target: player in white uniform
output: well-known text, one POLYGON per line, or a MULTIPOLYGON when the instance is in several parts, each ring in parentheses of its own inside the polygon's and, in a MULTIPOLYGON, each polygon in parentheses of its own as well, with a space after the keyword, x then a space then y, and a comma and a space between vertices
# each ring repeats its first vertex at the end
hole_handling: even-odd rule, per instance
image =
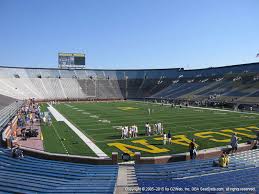
POLYGON ((132 138, 133 132, 133 128, 131 127, 129 127, 128 133, 128 137, 131 138, 132 138))
POLYGON ((128 126, 125 126, 124 129, 124 139, 128 137, 128 126))
POLYGON ((148 134, 149 128, 149 124, 147 122, 145 125, 145 132, 147 136, 148 134))
POLYGON ((163 144, 166 145, 167 139, 167 134, 165 132, 163 135, 163 144))
POLYGON ((138 127, 135 125, 134 124, 135 128, 135 135, 137 138, 138 134, 138 127))
POLYGON ((152 131, 151 132, 151 127, 152 126, 148 125, 148 136, 150 136, 152 131))
POLYGON ((121 139, 124 139, 124 127, 122 127, 121 130, 121 139))
POLYGON ((159 134, 163 134, 162 129, 162 125, 160 121, 157 125, 158 131, 159 134))

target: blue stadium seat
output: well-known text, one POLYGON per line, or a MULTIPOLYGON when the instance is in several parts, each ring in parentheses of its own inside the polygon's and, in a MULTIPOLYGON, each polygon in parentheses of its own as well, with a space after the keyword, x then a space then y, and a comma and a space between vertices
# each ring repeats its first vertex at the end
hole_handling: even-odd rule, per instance
POLYGON ((11 157, 10 150, 4 149, 0 149, 0 192, 23 193, 113 193, 117 177, 118 169, 118 165, 100 165, 78 164, 66 162, 54 161, 39 159, 27 156, 21 159, 16 159, 11 157))
MULTIPOLYGON (((230 157, 230 164, 228 168, 214 167, 212 165, 214 159, 200 160, 193 160, 189 161, 179 162, 164 164, 136 165, 135 170, 139 186, 142 187, 182 187, 180 188, 189 187, 187 188, 196 187, 213 187, 217 188, 224 187, 224 188, 231 187, 243 188, 250 187, 248 188, 255 187, 258 192, 259 190, 259 149, 239 153, 234 155, 230 157)), ((142 192, 145 193, 150 193, 148 192, 142 192)))

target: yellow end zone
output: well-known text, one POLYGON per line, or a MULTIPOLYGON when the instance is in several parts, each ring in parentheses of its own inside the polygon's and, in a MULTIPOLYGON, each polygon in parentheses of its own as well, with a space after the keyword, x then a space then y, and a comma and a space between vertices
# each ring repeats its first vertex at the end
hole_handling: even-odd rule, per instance
MULTIPOLYGON (((192 134, 196 137, 204 139, 205 141, 209 141, 221 143, 223 142, 227 144, 230 143, 230 140, 233 133, 236 133, 241 140, 241 137, 256 138, 256 136, 254 135, 248 134, 244 132, 252 132, 253 129, 258 130, 259 128, 255 126, 249 126, 247 127, 243 127, 231 129, 224 129, 214 132, 216 131, 205 131, 199 132, 192 134)), ((133 146, 131 143, 131 145, 124 143, 119 142, 115 142, 107 144, 108 146, 115 147, 123 152, 127 153, 131 156, 134 156, 134 152, 131 150, 136 150, 154 154, 159 153, 167 152, 171 151, 165 148, 160 148, 153 145, 148 142, 147 140, 143 139, 139 139, 137 140, 132 140, 133 146), (141 147, 138 146, 140 145, 141 147)), ((183 135, 178 135, 172 136, 171 145, 176 144, 188 147, 190 142, 191 142, 191 139, 182 134, 183 135)), ((155 140, 162 141, 163 137, 156 137, 152 139, 155 140)))
POLYGON ((136 110, 140 108, 132 107, 117 107, 117 109, 118 109, 126 111, 131 110, 136 110))

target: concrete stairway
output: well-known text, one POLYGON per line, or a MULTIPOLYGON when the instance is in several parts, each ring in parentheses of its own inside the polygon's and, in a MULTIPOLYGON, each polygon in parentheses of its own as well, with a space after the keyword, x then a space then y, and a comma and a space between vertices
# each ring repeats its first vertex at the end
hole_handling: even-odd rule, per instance
POLYGON ((120 166, 119 167, 117 180, 114 193, 117 194, 126 194, 141 193, 137 182, 134 165, 133 163, 122 163, 118 165, 120 166))

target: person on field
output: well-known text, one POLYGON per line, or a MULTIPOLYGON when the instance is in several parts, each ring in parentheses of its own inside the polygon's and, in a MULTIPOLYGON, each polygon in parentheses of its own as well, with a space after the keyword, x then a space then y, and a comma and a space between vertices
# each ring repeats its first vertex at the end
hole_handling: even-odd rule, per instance
POLYGON ((121 139, 124 139, 124 127, 122 127, 121 130, 121 139))
POLYGON ((171 140, 172 136, 170 132, 170 130, 167 135, 169 145, 170 143, 171 145, 171 140))
POLYGON ((238 138, 236 133, 232 133, 234 134, 232 135, 230 144, 232 148, 232 150, 231 148, 232 154, 236 152, 238 147, 238 138))
POLYGON ((161 134, 165 133, 164 132, 164 128, 161 124, 161 134))
POLYGON ((197 144, 195 143, 195 139, 192 139, 192 140, 189 145, 190 158, 193 160, 196 158, 197 152, 197 144))
POLYGON ((154 125, 154 134, 158 134, 158 124, 156 122, 154 125))
POLYGON ((138 129, 137 125, 134 124, 135 132, 135 137, 139 136, 138 135, 138 129))
POLYGON ((136 125, 134 124, 132 127, 132 137, 137 137, 138 129, 136 125))
POLYGON ((145 126, 145 134, 148 135, 149 127, 149 123, 146 123, 145 126))
POLYGON ((163 134, 162 127, 162 126, 161 122, 158 122, 157 125, 157 130, 158 134, 163 134))
POLYGON ((129 135, 129 130, 128 126, 125 126, 124 129, 124 140, 126 138, 127 139, 129 135))
POLYGON ((148 136, 150 136, 152 132, 151 126, 149 124, 148 126, 148 136))
POLYGON ((131 126, 129 127, 128 136, 130 138, 132 138, 133 130, 131 126))
POLYGON ((52 124, 52 120, 50 116, 48 118, 48 125, 51 126, 52 124))
POLYGON ((133 124, 130 128, 131 128, 131 136, 132 138, 135 137, 135 128, 133 124))
POLYGON ((167 139, 167 134, 165 132, 163 135, 163 145, 166 145, 167 139))

